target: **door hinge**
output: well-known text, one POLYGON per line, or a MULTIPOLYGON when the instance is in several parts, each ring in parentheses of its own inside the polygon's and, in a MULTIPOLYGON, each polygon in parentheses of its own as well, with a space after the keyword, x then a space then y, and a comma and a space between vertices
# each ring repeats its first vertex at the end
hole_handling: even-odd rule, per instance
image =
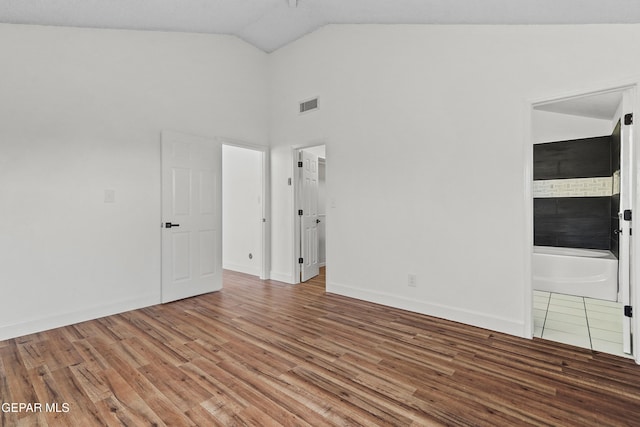
POLYGON ((627 305, 625 306, 624 307, 624 316, 632 318, 632 306, 627 305))
POLYGON ((633 113, 627 113, 629 114, 625 114, 624 119, 624 123, 625 125, 629 125, 633 124, 633 113))
POLYGON ((629 209, 625 210, 624 209, 623 215, 623 219, 626 221, 631 221, 632 219, 632 211, 629 209))
POLYGON ((299 258, 298 261, 299 264, 303 264, 304 262, 303 258, 299 258))
POLYGON ((303 163, 302 161, 298 161, 298 166, 299 168, 303 167, 303 163))
POLYGON ((303 210, 301 209, 299 210, 298 211, 298 215, 301 216, 303 215, 303 210))

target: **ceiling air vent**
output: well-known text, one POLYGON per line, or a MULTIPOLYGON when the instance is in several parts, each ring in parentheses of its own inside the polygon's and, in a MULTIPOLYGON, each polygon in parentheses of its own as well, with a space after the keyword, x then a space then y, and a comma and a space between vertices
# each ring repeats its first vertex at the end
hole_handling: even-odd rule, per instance
POLYGON ((299 113, 304 113, 309 111, 318 109, 318 98, 314 98, 309 100, 301 102, 299 103, 300 108, 299 113))

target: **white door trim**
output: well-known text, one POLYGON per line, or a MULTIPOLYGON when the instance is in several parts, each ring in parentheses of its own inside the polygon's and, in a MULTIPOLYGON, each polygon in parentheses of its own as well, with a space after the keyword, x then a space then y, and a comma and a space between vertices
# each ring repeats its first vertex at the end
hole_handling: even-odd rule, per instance
MULTIPOLYGON (((634 91, 633 111, 635 115, 633 128, 640 118, 640 100, 637 93, 640 82, 640 78, 637 78, 611 84, 603 84, 593 88, 573 91, 555 95, 528 99, 524 103, 524 121, 523 156, 524 186, 523 190, 525 210, 524 214, 525 224, 524 236, 525 246, 523 264, 524 262, 524 293, 523 304, 524 322, 523 337, 532 338, 534 325, 533 318, 532 276, 533 228, 533 200, 532 196, 533 174, 533 131, 532 114, 535 107, 568 99, 588 96, 617 91, 634 91)), ((630 284, 631 292, 631 303, 635 311, 632 319, 634 334, 632 338, 633 356, 636 362, 640 365, 640 315, 640 293, 637 286, 637 280, 633 280, 630 284)), ((640 272, 640 239, 632 239, 632 256, 630 260, 632 272, 640 272)), ((635 214, 640 212, 640 189, 636 184, 632 208, 635 214)), ((632 162, 637 166, 640 165, 640 150, 634 149, 632 155, 632 162)), ((639 183, 640 173, 640 168, 636 166, 635 173, 632 179, 635 183, 639 183)), ((632 144, 634 148, 638 143, 637 132, 632 130, 632 144)))
POLYGON ((269 280, 271 267, 271 215, 270 172, 270 148, 262 145, 254 144, 248 142, 230 138, 221 137, 216 139, 223 145, 233 146, 256 151, 261 153, 262 159, 262 188, 261 192, 262 208, 262 218, 263 218, 261 236, 262 264, 261 262, 259 278, 262 280, 269 280))

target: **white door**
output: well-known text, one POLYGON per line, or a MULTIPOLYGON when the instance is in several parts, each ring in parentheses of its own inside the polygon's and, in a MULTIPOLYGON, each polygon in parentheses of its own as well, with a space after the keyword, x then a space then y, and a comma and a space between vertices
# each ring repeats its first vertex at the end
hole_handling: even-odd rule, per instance
POLYGON ((300 198, 302 207, 301 224, 301 256, 302 260, 301 269, 301 281, 306 281, 319 274, 318 253, 319 244, 318 237, 318 156, 303 150, 301 150, 300 161, 302 162, 301 181, 301 196, 300 198))
MULTIPOLYGON (((632 219, 631 213, 632 205, 634 166, 632 159, 632 119, 629 115, 632 107, 629 90, 623 96, 620 144, 621 142, 620 193, 620 201, 619 224, 620 233, 619 238, 619 270, 620 302, 625 306, 631 306, 631 294, 632 266, 631 261, 632 219)), ((633 330, 631 318, 623 314, 623 352, 632 354, 631 339, 633 330)))
POLYGON ((163 131, 162 136, 162 286, 161 297, 163 303, 218 290, 222 288, 222 273, 221 264, 222 254, 221 223, 221 145, 214 140, 175 132, 163 131))

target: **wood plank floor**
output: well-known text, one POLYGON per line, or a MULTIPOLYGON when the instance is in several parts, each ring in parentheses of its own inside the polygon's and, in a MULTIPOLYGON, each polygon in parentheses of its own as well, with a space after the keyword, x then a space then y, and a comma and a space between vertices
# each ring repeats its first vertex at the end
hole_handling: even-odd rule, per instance
POLYGON ((8 403, 42 403, 43 412, 0 412, 1 426, 167 426, 330 426, 355 425, 418 426, 517 426, 521 425, 596 426, 640 425, 640 368, 631 360, 538 339, 532 341, 325 293, 323 276, 298 286, 260 281, 243 274, 225 272, 224 289, 220 292, 116 315, 28 336, 0 342, 0 395, 5 411, 8 403), (56 412, 45 412, 45 404, 58 404, 56 412))

